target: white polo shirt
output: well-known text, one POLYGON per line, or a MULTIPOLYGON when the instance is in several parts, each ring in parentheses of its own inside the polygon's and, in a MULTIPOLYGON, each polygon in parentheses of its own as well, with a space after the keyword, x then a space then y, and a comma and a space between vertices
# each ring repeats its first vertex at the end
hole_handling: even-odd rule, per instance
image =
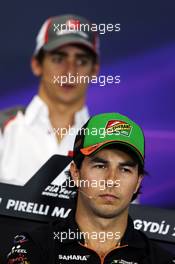
POLYGON ((38 170, 53 154, 68 155, 68 152, 73 150, 73 146, 76 133, 87 121, 89 119, 89 115, 87 107, 85 107, 75 114, 74 122, 74 126, 70 128, 70 133, 63 137, 61 143, 58 143, 56 136, 56 130, 53 129, 49 119, 49 114, 47 106, 37 94, 26 108, 25 115, 20 110, 14 119, 12 120, 5 126, 3 134, 0 135, 0 182, 18 185, 24 185, 38 170))

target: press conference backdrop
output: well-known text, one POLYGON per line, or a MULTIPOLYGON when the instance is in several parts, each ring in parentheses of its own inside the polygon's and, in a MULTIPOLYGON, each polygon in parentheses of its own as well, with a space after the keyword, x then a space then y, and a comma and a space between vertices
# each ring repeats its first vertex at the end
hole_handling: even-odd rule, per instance
POLYGON ((165 208, 175 209, 175 200, 174 196, 175 178, 173 165, 175 154, 175 121, 174 117, 175 79, 175 33, 174 29, 175 19, 174 13, 175 7, 174 1, 109 1, 105 2, 93 1, 58 1, 33 1, 27 2, 13 2, 9 5, 8 1, 2 3, 0 13, 1 32, 0 67, 0 109, 16 105, 26 105, 37 91, 38 81, 32 74, 30 70, 30 58, 34 49, 34 43, 37 32, 44 20, 50 16, 66 13, 76 13, 86 17, 97 24, 104 23, 121 24, 121 32, 108 32, 100 34, 101 42, 101 75, 120 75, 120 84, 109 84, 105 86, 98 84, 91 85, 88 91, 87 103, 91 114, 113 111, 125 114, 132 118, 143 127, 146 137, 146 168, 149 174, 145 179, 140 200, 142 205, 148 205, 165 208))

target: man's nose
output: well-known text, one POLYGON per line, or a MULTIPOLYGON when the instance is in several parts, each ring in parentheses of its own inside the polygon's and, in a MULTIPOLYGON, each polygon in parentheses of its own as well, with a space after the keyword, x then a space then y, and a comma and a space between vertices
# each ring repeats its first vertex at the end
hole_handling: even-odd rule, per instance
POLYGON ((65 70, 68 77, 69 74, 75 76, 77 72, 77 70, 76 63, 74 61, 70 60, 68 61, 67 61, 66 65, 66 69, 65 70))
POLYGON ((119 176, 119 174, 116 168, 111 168, 106 175, 106 180, 105 178, 106 184, 106 188, 107 186, 110 187, 115 187, 116 185, 118 186, 120 181, 119 176))
POLYGON ((110 169, 109 169, 107 177, 107 179, 114 180, 116 180, 118 178, 118 174, 116 168, 112 168, 110 169))
POLYGON ((116 166, 108 168, 107 172, 103 175, 106 175, 104 176, 105 184, 105 189, 109 191, 109 192, 113 192, 115 189, 115 193, 116 191, 119 196, 121 189, 120 190, 121 184, 121 182, 120 173, 117 167, 116 166))

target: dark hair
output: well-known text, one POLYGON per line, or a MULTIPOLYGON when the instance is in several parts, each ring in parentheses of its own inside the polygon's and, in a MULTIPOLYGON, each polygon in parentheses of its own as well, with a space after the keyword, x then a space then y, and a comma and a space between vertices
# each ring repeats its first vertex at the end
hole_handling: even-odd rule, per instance
MULTIPOLYGON (((149 174, 145 171, 144 167, 144 163, 143 165, 138 157, 133 150, 129 148, 125 145, 121 144, 110 144, 112 145, 108 145, 105 149, 116 149, 122 151, 126 153, 135 161, 138 166, 138 176, 141 175, 145 175, 149 174)), ((76 165, 79 170, 81 169, 82 163, 85 157, 84 155, 79 152, 73 159, 76 165)), ((135 200, 137 198, 140 193, 141 195, 141 190, 142 186, 140 186, 138 190, 132 197, 131 202, 135 200)))
MULTIPOLYGON (((92 61, 93 64, 97 64, 98 62, 98 57, 90 48, 83 46, 85 45, 79 44, 71 44, 71 45, 82 49, 85 50, 89 57, 92 61)), ((45 51, 41 48, 37 54, 35 56, 36 60, 40 63, 38 64, 42 64, 46 53, 49 53, 47 52, 45 51)), ((53 53, 51 52, 53 51, 49 52, 50 53, 53 53)))
POLYGON ((38 61, 40 65, 42 64, 46 53, 43 49, 40 49, 38 53, 35 55, 35 59, 38 61))

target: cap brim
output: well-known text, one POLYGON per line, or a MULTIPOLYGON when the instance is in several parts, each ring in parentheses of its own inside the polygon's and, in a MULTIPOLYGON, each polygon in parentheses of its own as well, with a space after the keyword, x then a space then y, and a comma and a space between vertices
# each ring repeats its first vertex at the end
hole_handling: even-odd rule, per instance
POLYGON ((104 141, 104 142, 87 147, 83 148, 80 149, 80 151, 83 155, 88 156, 92 154, 94 154, 105 147, 112 144, 124 145, 124 146, 128 147, 128 149, 132 150, 137 156, 143 165, 144 161, 144 158, 142 154, 134 145, 121 141, 117 140, 119 141, 113 140, 107 140, 109 141, 104 141))
POLYGON ((93 45, 89 42, 85 40, 80 37, 76 36, 70 36, 66 35, 68 36, 63 36, 51 42, 48 42, 50 43, 44 45, 43 48, 46 51, 53 51, 53 50, 61 47, 65 45, 72 44, 80 44, 88 48, 93 52, 94 52, 94 54, 98 55, 97 51, 95 50, 93 45))

